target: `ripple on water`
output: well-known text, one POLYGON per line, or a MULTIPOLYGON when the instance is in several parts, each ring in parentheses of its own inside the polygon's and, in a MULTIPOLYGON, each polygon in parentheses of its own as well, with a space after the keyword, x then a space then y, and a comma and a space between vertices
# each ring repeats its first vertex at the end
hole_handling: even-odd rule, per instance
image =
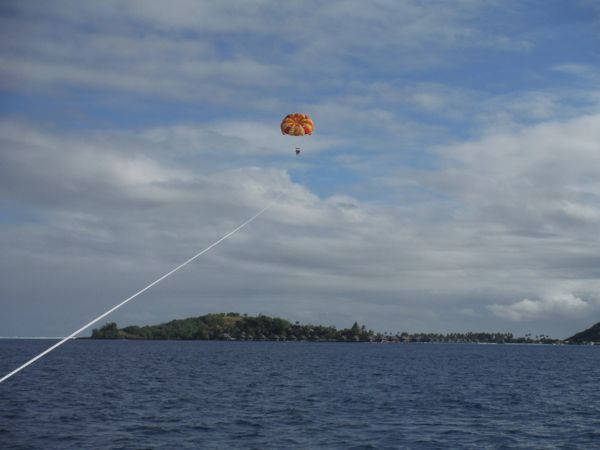
MULTIPOLYGON (((290 449, 505 448, 593 448, 600 439, 600 392, 595 388, 600 371, 600 349, 577 347, 440 345, 395 345, 287 343, 75 341, 66 345, 0 386, 0 447, 9 449, 120 448, 290 449)), ((40 349, 40 341, 0 341, 0 368, 6 372, 40 349)))

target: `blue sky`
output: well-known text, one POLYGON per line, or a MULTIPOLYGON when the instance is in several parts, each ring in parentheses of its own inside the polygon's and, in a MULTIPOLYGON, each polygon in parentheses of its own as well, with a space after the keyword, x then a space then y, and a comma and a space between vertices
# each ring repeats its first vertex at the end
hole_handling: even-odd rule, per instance
POLYGON ((501 330, 565 337, 600 320, 599 250, 600 192, 600 8, 595 1, 357 1, 303 2, 303 7, 266 0, 248 2, 155 1, 55 2, 3 2, 0 8, 0 270, 0 335, 65 335, 229 231, 282 192, 281 202, 262 219, 181 273, 114 315, 119 325, 153 323, 210 312, 231 311, 277 315, 293 320, 347 326, 356 320, 381 331, 434 331, 501 330), (316 123, 315 135, 301 139, 302 156, 292 155, 297 140, 279 135, 280 118, 293 111, 309 113, 316 123))

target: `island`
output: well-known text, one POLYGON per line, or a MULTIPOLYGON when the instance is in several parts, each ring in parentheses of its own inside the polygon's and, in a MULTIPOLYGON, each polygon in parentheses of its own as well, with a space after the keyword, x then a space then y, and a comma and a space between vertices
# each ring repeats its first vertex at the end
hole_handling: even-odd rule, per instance
POLYGON ((350 328, 338 329, 334 326, 303 324, 276 317, 270 317, 265 315, 251 316, 234 312, 208 314, 201 316, 175 320, 156 325, 118 327, 116 323, 108 323, 92 332, 91 339, 135 339, 158 340, 215 340, 238 341, 300 341, 323 342, 365 342, 388 343, 483 343, 506 344, 510 343, 541 344, 561 344, 565 342, 542 335, 533 337, 529 334, 522 337, 515 337, 512 333, 500 332, 475 332, 442 334, 438 333, 376 332, 354 322, 350 328))
POLYGON ((593 326, 570 337, 565 340, 567 342, 577 344, 593 344, 600 343, 600 322, 593 325, 593 326))

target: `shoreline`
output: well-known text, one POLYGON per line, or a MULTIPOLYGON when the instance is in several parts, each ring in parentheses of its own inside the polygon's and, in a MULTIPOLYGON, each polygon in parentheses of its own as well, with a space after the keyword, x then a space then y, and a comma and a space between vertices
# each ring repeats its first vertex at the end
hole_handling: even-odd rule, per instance
MULTIPOLYGON (((127 338, 94 338, 90 336, 88 337, 74 337, 69 340, 111 341, 131 341, 158 342, 169 341, 174 342, 178 341, 183 342, 235 342, 239 343, 252 342, 275 343, 301 343, 324 344, 384 344, 407 345, 494 345, 530 346, 596 346, 594 342, 577 343, 564 341, 558 342, 469 342, 454 341, 444 342, 439 341, 419 342, 369 341, 352 341, 330 340, 272 340, 266 339, 262 340, 220 339, 157 339, 127 338)), ((44 340, 55 341, 65 339, 62 337, 26 337, 20 336, 14 337, 0 336, 0 340, 44 340)))

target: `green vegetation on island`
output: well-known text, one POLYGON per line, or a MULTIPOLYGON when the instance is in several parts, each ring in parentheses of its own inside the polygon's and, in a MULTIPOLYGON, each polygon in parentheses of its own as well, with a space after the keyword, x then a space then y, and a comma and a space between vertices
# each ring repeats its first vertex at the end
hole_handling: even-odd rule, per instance
POLYGON ((287 320, 263 315, 255 316, 230 312, 207 315, 171 321, 163 324, 148 326, 128 326, 121 329, 113 322, 93 330, 91 339, 137 339, 160 340, 228 340, 251 341, 296 341, 341 342, 424 343, 432 342, 441 343, 533 343, 556 344, 562 341, 544 336, 535 336, 515 337, 510 333, 494 333, 478 332, 439 334, 441 333, 382 333, 369 330, 355 322, 350 328, 338 329, 334 326, 304 325, 297 322, 293 323, 287 320))
POLYGON ((297 322, 293 323, 281 318, 273 318, 265 315, 253 316, 243 315, 236 313, 219 313, 184 319, 175 320, 162 324, 150 326, 129 326, 121 329, 114 323, 105 324, 102 328, 93 330, 92 339, 157 339, 190 340, 265 340, 280 341, 368 341, 377 334, 356 323, 350 328, 339 330, 332 326, 310 325, 302 325, 297 322))

